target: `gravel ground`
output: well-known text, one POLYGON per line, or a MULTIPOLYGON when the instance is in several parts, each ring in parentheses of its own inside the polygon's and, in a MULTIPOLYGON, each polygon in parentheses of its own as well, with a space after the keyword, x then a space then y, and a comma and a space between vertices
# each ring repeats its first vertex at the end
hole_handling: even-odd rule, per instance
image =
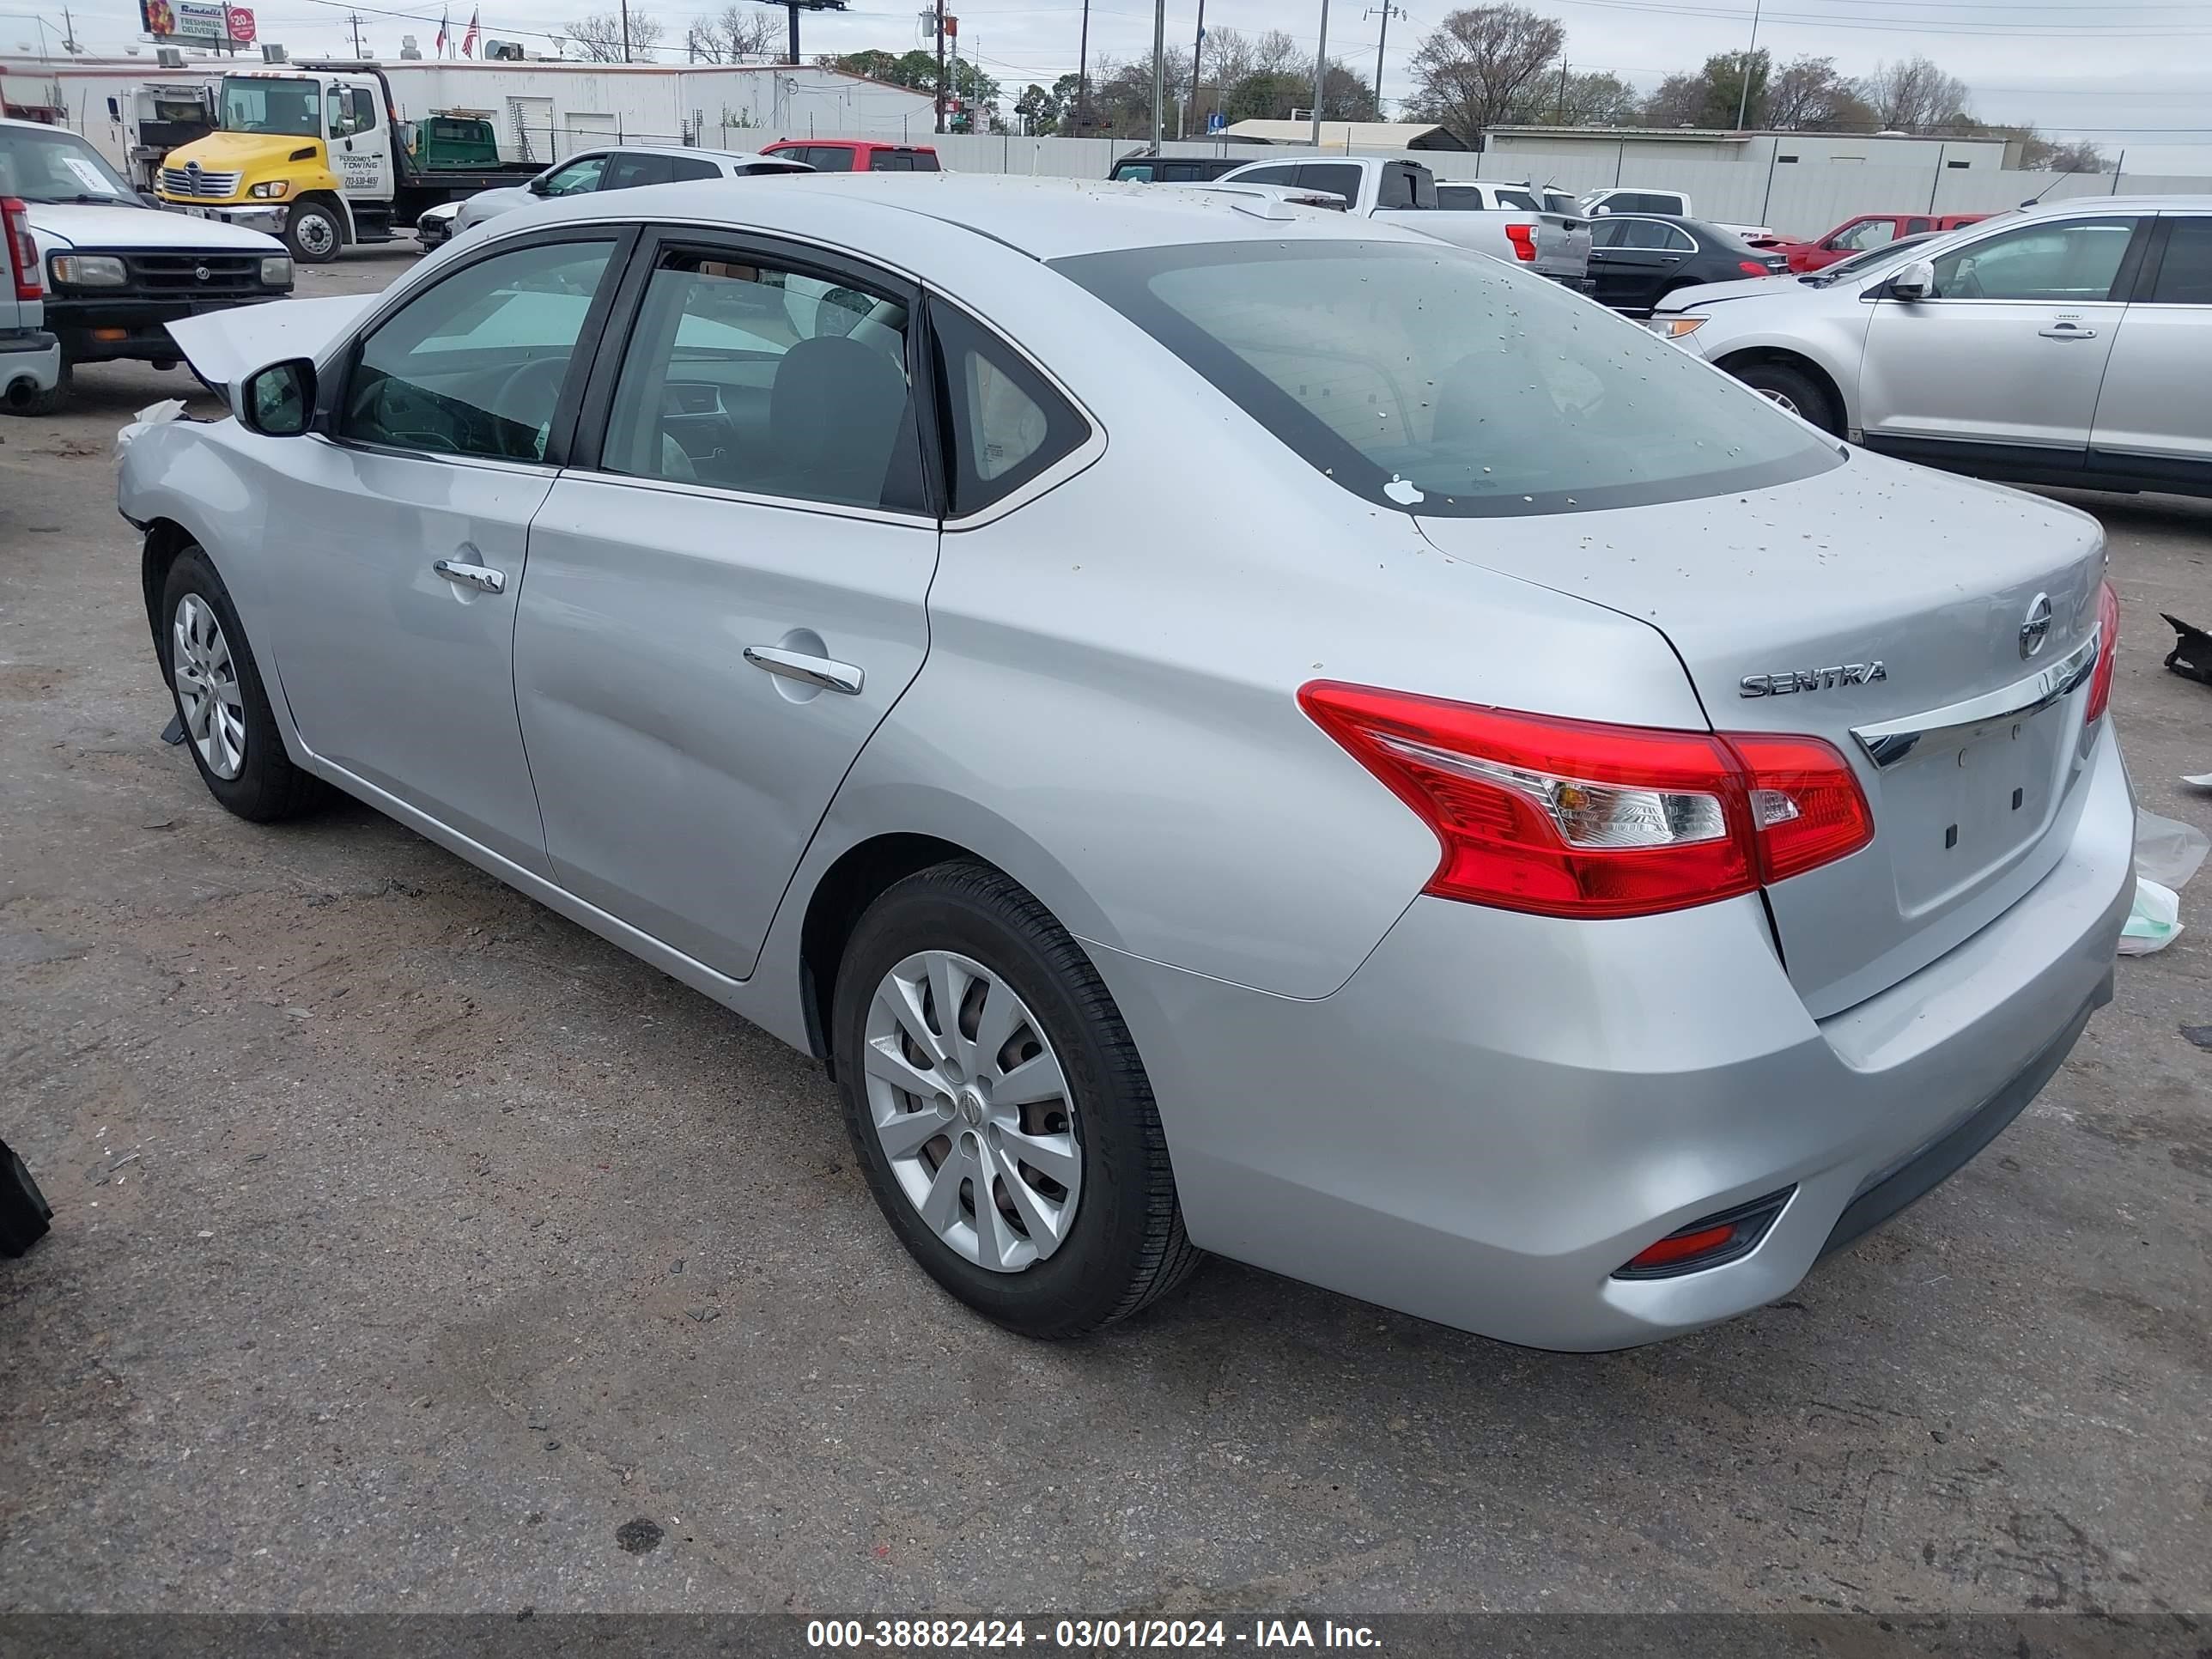
MULTIPOLYGON (((1030 1346, 969 1318, 907 1262, 873 1211, 819 1069, 702 999, 362 807, 270 830, 228 817, 158 733, 170 713, 145 634, 133 533, 114 515, 109 449, 117 424, 185 380, 130 365, 86 370, 70 414, 0 426, 0 1121, 57 1204, 53 1235, 0 1273, 0 1610, 685 1609, 1103 1613, 1159 1607, 2198 1611, 2212 1607, 2211 1057, 2179 1029, 2212 1024, 2212 873, 2184 898, 2191 930, 2163 955, 2120 964, 2118 994, 2038 1103, 1960 1177, 1771 1309, 1671 1345, 1591 1358, 1510 1349, 1218 1261, 1154 1314, 1079 1346, 1030 1346)), ((2212 501, 2081 496, 2109 527, 2125 616, 2116 709, 2144 804, 2212 829, 2212 799, 2175 781, 2212 767, 2212 692, 2163 672, 2163 609, 2212 623, 2212 501)), ((380 287, 408 263, 385 253, 308 274, 308 292, 380 287)))

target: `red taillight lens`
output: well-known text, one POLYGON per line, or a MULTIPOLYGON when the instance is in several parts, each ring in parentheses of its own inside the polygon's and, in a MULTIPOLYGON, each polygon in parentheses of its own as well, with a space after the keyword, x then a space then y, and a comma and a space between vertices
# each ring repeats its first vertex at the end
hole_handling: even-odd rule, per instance
POLYGON ((21 301, 40 299, 43 291, 41 267, 36 244, 29 228, 26 203, 15 198, 0 198, 0 243, 4 243, 13 279, 15 297, 21 301))
POLYGON ((1313 682, 1298 693, 1307 714, 1426 822, 1442 843, 1443 859, 1424 890, 1432 895, 1531 913, 1590 918, 1656 914, 1731 897, 1854 852, 1873 837, 1872 818, 1847 761, 1819 738, 1668 731, 1549 718, 1339 683, 1313 682))
POLYGON ((1537 240, 1538 228, 1534 224, 1509 223, 1504 228, 1513 248, 1516 259, 1522 262, 1532 262, 1537 258, 1537 240))
POLYGON ((1739 262, 1739 270, 1751 276, 1764 276, 1776 274, 1778 267, 1757 261, 1743 260, 1739 262))
POLYGON ((2119 636, 2120 616, 2116 592, 2109 582, 2101 584, 2098 601, 2099 656, 2093 672, 2084 722, 2094 723, 2103 716, 2108 706, 2116 661, 2117 643, 2119 636))

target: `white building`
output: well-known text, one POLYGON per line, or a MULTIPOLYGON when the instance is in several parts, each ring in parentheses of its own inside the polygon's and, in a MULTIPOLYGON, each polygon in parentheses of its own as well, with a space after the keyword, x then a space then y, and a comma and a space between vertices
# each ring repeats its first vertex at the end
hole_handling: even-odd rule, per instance
MULTIPOLYGON (((377 62, 391 82, 401 120, 420 119, 435 112, 467 112, 494 122, 505 159, 554 161, 580 149, 622 141, 754 149, 777 138, 842 136, 928 143, 935 125, 928 94, 812 65, 607 64, 537 60, 489 62, 398 59, 377 62)), ((125 163, 134 94, 148 82, 170 85, 217 79, 229 69, 266 68, 257 53, 232 58, 188 52, 182 68, 161 68, 149 50, 144 58, 60 62, 0 58, 0 88, 14 106, 60 109, 64 124, 82 133, 120 166, 125 163)))
POLYGON ((1501 125, 1487 129, 1484 150, 1499 160, 1524 157, 1537 161, 1616 161, 1628 174, 1650 167, 1696 161, 1724 161, 1764 168, 1771 165, 1860 164, 1907 167, 1940 166, 1948 171, 1996 170, 2017 164, 2018 141, 1997 137, 1945 138, 1897 133, 1844 134, 1678 129, 1501 125))

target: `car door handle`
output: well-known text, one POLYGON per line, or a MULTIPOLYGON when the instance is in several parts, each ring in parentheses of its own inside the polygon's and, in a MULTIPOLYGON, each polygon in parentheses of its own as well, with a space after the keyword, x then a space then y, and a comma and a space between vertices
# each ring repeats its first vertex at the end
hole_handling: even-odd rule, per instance
POLYGON ((861 668, 823 657, 792 652, 778 647, 750 645, 744 651, 744 660, 768 672, 846 695, 858 695, 863 689, 864 677, 861 668))
POLYGON ((454 584, 469 586, 490 593, 503 592, 505 579, 502 572, 488 567, 441 558, 434 563, 434 570, 439 576, 454 584))
POLYGON ((2060 340, 2079 340, 2094 338, 2096 331, 2073 323, 2059 322, 2038 331, 2042 337, 2060 340))

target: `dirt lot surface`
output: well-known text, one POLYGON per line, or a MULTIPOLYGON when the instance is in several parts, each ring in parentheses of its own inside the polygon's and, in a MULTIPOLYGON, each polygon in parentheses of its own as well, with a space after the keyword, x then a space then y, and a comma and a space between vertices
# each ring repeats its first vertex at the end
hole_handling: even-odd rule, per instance
MULTIPOLYGON (((2212 872, 2184 896, 2189 932, 2165 954, 2119 965, 2118 996, 2036 1105, 1958 1178, 1770 1309, 1686 1340, 1598 1358, 1521 1352, 1219 1262, 1155 1313, 1080 1346, 1037 1347, 979 1324, 910 1267, 872 1207, 820 1070, 708 1002, 362 807, 270 830, 227 817, 159 732, 170 715, 138 596, 137 539, 112 510, 113 431, 184 379, 120 366, 85 371, 72 412, 0 427, 0 1119, 57 1205, 53 1235, 0 1272, 0 1609, 688 1609, 1104 1612, 1163 1607, 2212 1609, 2212 1056, 2180 1030, 2212 1024, 2212 872)), ((2212 829, 2212 800, 2176 781, 2212 769, 2212 692, 2163 672, 2164 610, 2212 624, 2212 502, 2081 496, 2108 526, 2125 614, 2116 712, 2145 805, 2212 829)), ((379 287, 408 263, 384 254, 309 275, 308 292, 379 287)))

